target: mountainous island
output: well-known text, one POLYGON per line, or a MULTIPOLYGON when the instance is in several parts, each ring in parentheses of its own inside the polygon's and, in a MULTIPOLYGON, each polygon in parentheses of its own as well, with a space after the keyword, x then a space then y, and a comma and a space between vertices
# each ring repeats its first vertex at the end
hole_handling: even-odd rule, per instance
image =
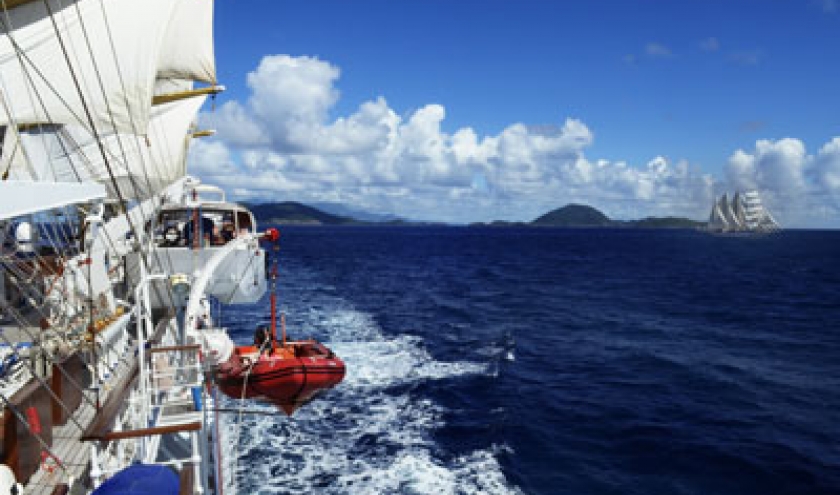
POLYGON ((496 221, 485 223, 476 223, 471 225, 479 226, 506 227, 510 226, 527 227, 595 228, 633 228, 656 229, 668 228, 683 229, 692 229, 704 227, 707 223, 692 220, 687 218, 670 216, 664 217, 648 217, 636 220, 615 220, 611 219, 597 209, 587 205, 569 204, 544 214, 530 222, 518 222, 496 221))
POLYGON ((696 221, 682 217, 669 216, 665 217, 648 217, 636 220, 612 220, 597 209, 586 205, 570 204, 551 211, 530 222, 531 226, 546 227, 603 227, 652 228, 674 228, 691 229, 706 226, 705 222, 696 221))
POLYGON ((289 201, 285 202, 254 204, 243 204, 253 212, 258 222, 262 224, 289 225, 370 225, 374 226, 397 225, 430 225, 429 223, 408 221, 391 215, 379 215, 356 211, 336 205, 328 204, 322 208, 330 208, 333 212, 327 212, 315 207, 296 202, 289 201), (333 213, 340 210, 345 215, 333 213))
POLYGON ((316 208, 295 202, 277 202, 279 203, 247 204, 245 206, 249 208, 261 224, 289 224, 312 225, 345 225, 357 223, 353 218, 330 214, 316 208))
POLYGON ((611 226, 612 222, 608 217, 598 210, 590 206, 575 204, 570 204, 563 207, 551 211, 533 220, 529 225, 538 226, 565 227, 607 227, 611 226))
MULTIPOLYGON (((595 208, 586 205, 570 204, 546 213, 530 222, 517 222, 497 221, 486 223, 475 223, 470 226, 517 227, 555 227, 578 228, 677 228, 690 229, 704 226, 706 222, 700 222, 681 217, 649 217, 637 220, 613 220, 595 208)), ((246 205, 254 214, 260 224, 299 225, 365 225, 374 226, 397 225, 431 225, 424 222, 416 222, 393 217, 359 214, 353 217, 328 213, 317 208, 296 202, 280 202, 246 205)), ((333 211, 354 211, 347 209, 338 209, 333 211)))

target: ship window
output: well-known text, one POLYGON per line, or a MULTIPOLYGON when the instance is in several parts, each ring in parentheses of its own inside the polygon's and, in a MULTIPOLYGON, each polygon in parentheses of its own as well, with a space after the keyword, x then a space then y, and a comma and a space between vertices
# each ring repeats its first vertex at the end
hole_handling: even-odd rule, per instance
POLYGON ((189 209, 182 209, 161 212, 155 234, 159 246, 166 247, 188 247, 198 244, 203 247, 224 245, 235 236, 234 219, 232 212, 223 210, 210 210, 204 209, 200 210, 200 220, 197 226, 193 220, 196 211, 189 209), (197 238, 200 242, 196 243, 197 238))
POLYGON ((252 215, 246 211, 238 211, 223 209, 200 209, 200 221, 197 227, 193 221, 196 210, 185 208, 174 210, 168 210, 161 213, 155 226, 154 233, 157 245, 161 247, 190 247, 196 244, 204 247, 224 245, 241 234, 254 232, 254 223, 252 215), (197 238, 201 242, 194 242, 197 238))

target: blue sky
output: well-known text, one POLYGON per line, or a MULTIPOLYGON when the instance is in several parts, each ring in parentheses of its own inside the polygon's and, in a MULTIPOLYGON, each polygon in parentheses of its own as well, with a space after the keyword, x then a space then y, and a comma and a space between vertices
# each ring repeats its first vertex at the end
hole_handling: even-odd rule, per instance
MULTIPOLYGON (((552 204, 556 207, 571 201, 588 202, 618 216, 673 213, 703 218, 710 194, 740 186, 759 187, 776 207, 803 191, 776 190, 788 167, 821 197, 829 197, 830 208, 817 221, 804 216, 805 206, 780 216, 800 225, 834 225, 840 191, 833 184, 839 165, 819 152, 840 134, 840 63, 840 2, 829 0, 650 1, 592 0, 579 2, 508 0, 249 1, 216 1, 216 44, 218 79, 230 89, 218 98, 216 107, 229 107, 204 119, 221 128, 216 147, 224 145, 229 167, 247 169, 243 161, 265 171, 268 153, 283 156, 306 154, 330 163, 381 160, 382 154, 347 156, 354 151, 321 152, 314 143, 290 145, 288 128, 271 130, 273 122, 295 112, 288 101, 272 112, 261 112, 253 101, 260 90, 265 97, 269 78, 259 88, 245 82, 267 56, 284 56, 334 69, 336 75, 318 79, 332 95, 307 114, 327 133, 338 120, 352 118, 363 104, 382 98, 403 126, 432 104, 446 109, 437 122, 444 142, 466 127, 495 151, 450 162, 455 174, 440 182, 439 197, 471 198, 475 219, 486 219, 500 213, 512 219, 525 218, 552 204), (646 171, 655 159, 688 167, 692 192, 669 190, 674 197, 691 195, 692 202, 656 201, 660 190, 655 175, 673 186, 674 174, 637 174, 638 181, 653 180, 653 187, 616 186, 606 164, 598 187, 570 187, 569 171, 554 173, 562 166, 576 168, 580 158, 646 171), (566 149, 560 144, 538 158, 531 153, 533 182, 519 188, 513 158, 502 158, 497 148, 510 125, 521 124, 534 136, 562 134, 570 118, 587 129, 583 144, 566 149), (231 115, 240 113, 265 130, 266 138, 257 143, 226 137, 231 115), (737 149, 752 159, 750 166, 731 163, 737 149), (539 179, 556 185, 541 191, 533 186, 539 179), (464 188, 469 181, 473 192, 446 190, 445 186, 464 188), (494 194, 479 201, 485 182, 494 194), (555 171, 538 179, 534 167, 555 171), (264 165, 255 164, 257 152, 263 153, 264 165), (777 159, 798 162, 778 165, 777 159), (636 191, 619 198, 621 190, 636 191)), ((286 199, 354 201, 358 206, 406 214, 384 198, 394 193, 365 187, 386 182, 393 188, 404 179, 401 197, 426 198, 413 206, 440 220, 469 221, 465 214, 428 207, 438 204, 428 186, 431 175, 410 178, 396 171, 419 166, 392 164, 385 182, 367 178, 351 183, 322 184, 324 195, 279 185, 273 190, 286 199)), ((305 180, 302 161, 293 163, 277 159, 275 172, 288 181, 305 180)), ((241 183, 240 196, 274 197, 271 189, 251 190, 241 183)), ((220 167, 204 169, 205 175, 221 176, 220 167)), ((283 70, 302 70, 300 64, 288 63, 283 70)), ((616 175, 634 180, 619 166, 616 175)), ((427 153, 424 163, 434 163, 427 153)))

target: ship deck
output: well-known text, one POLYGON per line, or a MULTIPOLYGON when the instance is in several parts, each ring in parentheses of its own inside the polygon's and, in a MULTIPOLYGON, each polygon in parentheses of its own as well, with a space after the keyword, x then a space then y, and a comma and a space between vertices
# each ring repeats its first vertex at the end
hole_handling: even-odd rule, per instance
MULTIPOLYGON (((85 400, 73 417, 78 423, 71 421, 64 425, 53 428, 53 444, 51 451, 58 462, 44 461, 26 485, 27 492, 36 495, 50 495, 54 493, 60 493, 62 486, 71 486, 75 480, 82 480, 86 479, 90 466, 91 446, 87 443, 80 440, 81 435, 93 419, 96 412, 95 406, 85 400)), ((88 389, 85 393, 88 399, 95 400, 95 392, 88 389)))
MULTIPOLYGON (((133 352, 127 352, 113 368, 109 380, 98 389, 88 382, 81 391, 77 381, 87 367, 82 359, 77 359, 74 366, 57 371, 54 364, 52 376, 33 378, 15 388, 8 386, 2 394, 6 402, 0 415, 0 448, 0 461, 10 465, 19 479, 26 479, 25 490, 26 494, 46 495, 67 493, 68 487, 74 488, 70 493, 84 493, 90 489, 89 477, 94 443, 98 441, 95 433, 91 438, 91 431, 110 431, 117 413, 126 400, 137 369, 137 359, 133 352), (56 386, 63 379, 65 389, 75 388, 76 404, 71 410, 56 399, 63 394, 61 386, 56 386), (37 438, 33 434, 28 409, 36 408, 43 431, 37 438)), ((0 343, 30 342, 41 330, 33 326, 4 325, 0 325, 3 336, 0 343)), ((169 317, 164 317, 158 323, 158 336, 169 323, 169 317)))

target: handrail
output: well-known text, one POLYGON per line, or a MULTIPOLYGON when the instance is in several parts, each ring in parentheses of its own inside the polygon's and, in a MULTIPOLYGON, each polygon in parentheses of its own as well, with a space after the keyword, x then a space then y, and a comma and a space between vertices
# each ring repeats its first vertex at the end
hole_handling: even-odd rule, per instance
MULTIPOLYGON (((129 370, 120 380, 115 388, 116 390, 109 395, 104 404, 99 410, 93 420, 83 434, 81 438, 82 441, 103 441, 108 433, 121 409, 139 377, 139 361, 135 358, 129 370)), ((160 323, 150 341, 158 341, 172 316, 166 316, 160 323)))
POLYGON ((166 346, 164 347, 154 347, 148 350, 150 354, 166 352, 179 351, 197 351, 202 347, 196 343, 191 345, 166 346))
POLYGON ((36 0, 6 0, 5 4, 5 8, 7 9, 11 9, 34 1, 36 0))
POLYGON ((139 366, 136 359, 129 372, 121 379, 116 388, 116 393, 111 393, 108 397, 104 405, 100 409, 81 437, 82 441, 102 441, 119 413, 129 394, 134 387, 139 376, 139 366))
POLYGON ((188 431, 196 431, 202 428, 202 421, 196 421, 194 422, 146 428, 130 430, 113 431, 105 433, 101 437, 91 438, 100 441, 108 441, 132 438, 136 438, 143 437, 188 431))

